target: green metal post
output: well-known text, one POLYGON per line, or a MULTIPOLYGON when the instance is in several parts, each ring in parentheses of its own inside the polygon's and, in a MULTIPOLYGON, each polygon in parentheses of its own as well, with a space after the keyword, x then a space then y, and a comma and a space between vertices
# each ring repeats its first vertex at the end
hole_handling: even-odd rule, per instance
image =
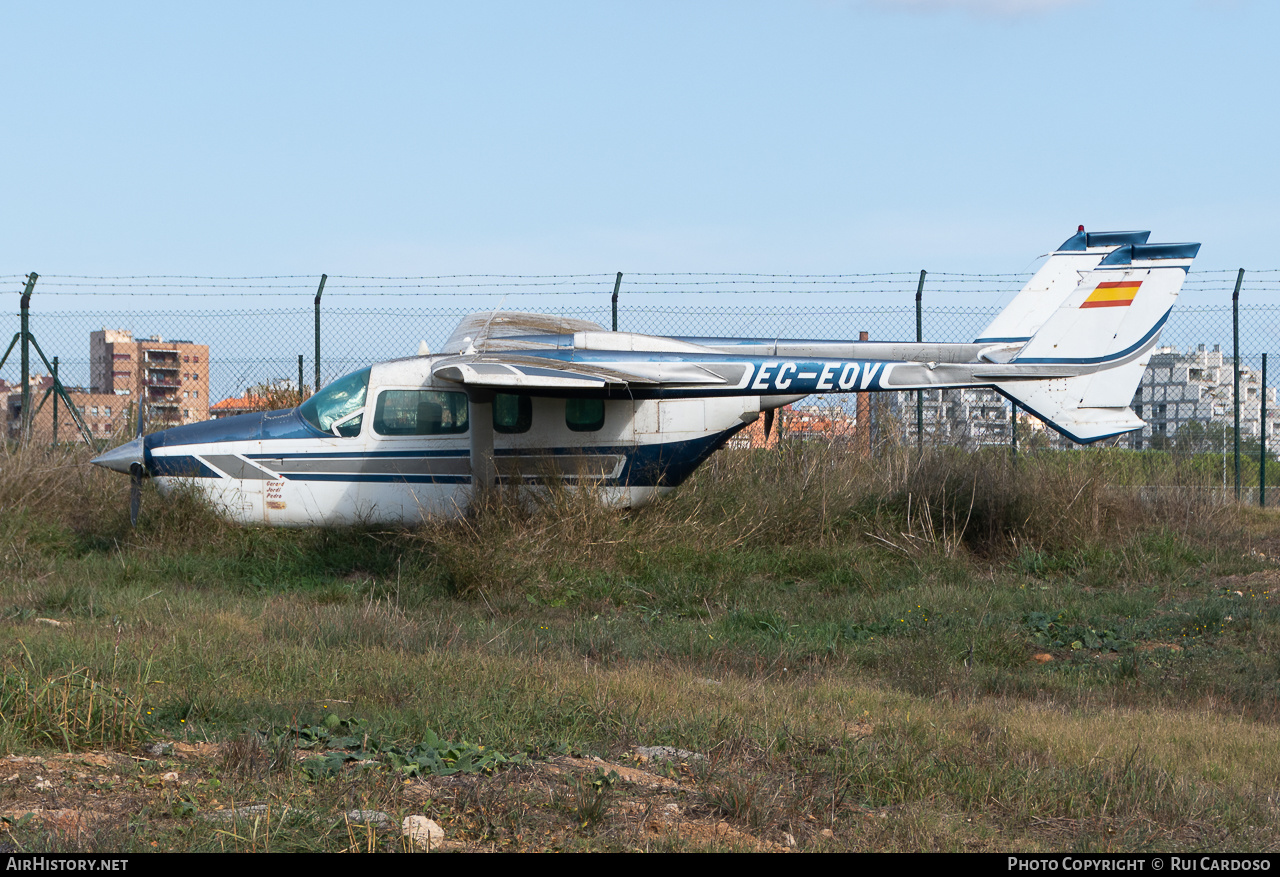
POLYGON ((297 386, 298 404, 301 404, 303 400, 303 378, 304 358, 302 354, 298 354, 298 382, 297 386))
POLYGON ((20 301, 21 369, 21 405, 20 436, 23 443, 28 439, 31 422, 30 371, 29 343, 30 339, 29 322, 29 305, 32 292, 39 275, 32 271, 28 276, 25 288, 20 301))
POLYGON ((1260 432, 1259 469, 1259 507, 1265 507, 1266 470, 1267 456, 1266 458, 1267 426, 1266 416, 1267 412, 1267 354, 1263 352, 1262 356, 1260 432))
MULTIPOLYGON (((54 391, 53 398, 52 421, 52 443, 56 448, 58 441, 58 409, 59 395, 54 391)), ((52 373, 55 389, 59 383, 58 371, 59 359, 56 355, 52 360, 52 373)))
POLYGON ((1011 440, 1012 456, 1016 462, 1018 451, 1017 416, 1018 406, 1016 402, 1011 401, 1011 440))
POLYGON ((0 368, 2 368, 4 364, 21 338, 21 332, 14 335, 9 345, 4 354, 0 359, 0 368))
POLYGON ((612 331, 618 331, 618 306, 620 285, 622 280, 623 272, 617 272, 612 298, 612 331))
MULTIPOLYGON (((922 294, 927 272, 921 269, 915 301, 916 305, 916 316, 917 342, 922 342, 922 294)), ((922 455, 923 449, 923 390, 917 389, 916 394, 916 417, 918 454, 922 455)))
MULTIPOLYGON (((51 388, 51 392, 61 395, 69 413, 88 446, 93 446, 94 442, 91 430, 60 383, 55 381, 51 388)), ((50 360, 44 353, 33 334, 29 339, 32 346, 51 375, 54 371, 53 366, 50 360)))
POLYGON ((1240 268, 1232 297, 1233 319, 1234 395, 1234 427, 1235 431, 1234 454, 1235 497, 1238 502, 1241 498, 1240 436, 1240 371, 1238 309, 1239 296, 1244 274, 1244 269, 1240 268))
MULTIPOLYGON (((314 301, 314 330, 315 336, 314 347, 315 381, 313 392, 318 392, 321 381, 321 352, 320 329, 320 308, 321 298, 327 278, 327 274, 322 274, 314 301)), ((298 386, 301 393, 301 379, 298 386)))

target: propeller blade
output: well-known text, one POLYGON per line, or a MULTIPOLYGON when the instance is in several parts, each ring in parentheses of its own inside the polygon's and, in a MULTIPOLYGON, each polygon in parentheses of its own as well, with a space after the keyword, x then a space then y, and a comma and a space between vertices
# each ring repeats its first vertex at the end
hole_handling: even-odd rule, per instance
POLYGON ((131 484, 130 489, 130 516, 131 526, 136 527, 140 511, 142 484, 142 480, 145 470, 146 451, 142 438, 144 434, 144 408, 140 400, 137 410, 137 428, 135 440, 139 446, 139 459, 130 465, 131 484))
POLYGON ((140 510, 143 468, 142 463, 133 463, 130 468, 131 481, 130 490, 130 515, 131 525, 136 528, 140 510))
POLYGON ((769 438, 773 427, 775 413, 774 409, 767 409, 764 413, 764 431, 766 443, 769 438))

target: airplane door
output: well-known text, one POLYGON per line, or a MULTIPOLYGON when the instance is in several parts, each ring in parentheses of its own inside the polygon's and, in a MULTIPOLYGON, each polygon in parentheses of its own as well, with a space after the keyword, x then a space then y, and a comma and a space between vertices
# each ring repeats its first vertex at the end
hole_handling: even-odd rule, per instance
POLYGON ((446 514, 466 505, 470 492, 469 407, 465 392, 414 388, 388 388, 380 390, 373 402, 373 415, 364 433, 369 449, 359 483, 360 504, 373 521, 415 523, 430 515, 446 514))

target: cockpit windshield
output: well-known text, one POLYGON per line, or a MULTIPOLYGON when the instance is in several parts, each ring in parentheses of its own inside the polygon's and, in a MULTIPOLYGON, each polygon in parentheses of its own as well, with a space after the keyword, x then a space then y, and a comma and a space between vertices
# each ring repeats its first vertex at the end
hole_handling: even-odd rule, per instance
POLYGON ((311 425, 324 432, 344 436, 359 435, 371 369, 367 368, 339 379, 303 403, 299 408, 300 413, 311 425))

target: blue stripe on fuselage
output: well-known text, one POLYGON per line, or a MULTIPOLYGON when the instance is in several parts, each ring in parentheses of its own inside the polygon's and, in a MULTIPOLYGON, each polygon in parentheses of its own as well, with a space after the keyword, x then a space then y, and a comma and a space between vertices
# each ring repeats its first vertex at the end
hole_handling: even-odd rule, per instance
POLYGON ((172 477, 217 479, 222 477, 196 457, 191 455, 149 456, 148 470, 150 475, 158 477, 172 477))
MULTIPOLYGON (((683 482, 707 457, 748 424, 742 423, 717 434, 693 440, 652 444, 593 447, 564 447, 544 449, 497 449, 495 453, 500 458, 564 456, 621 456, 625 460, 617 478, 602 479, 600 483, 609 486, 675 486, 683 482)), ((470 476, 457 474, 338 473, 314 473, 293 472, 280 474, 282 478, 292 481, 427 483, 458 484, 470 483, 470 476)), ((470 452, 460 449, 436 451, 358 452, 337 454, 292 452, 285 454, 263 454, 244 455, 253 459, 280 458, 340 459, 349 460, 354 464, 366 459, 407 458, 467 458, 470 452)), ((153 458, 154 475, 217 478, 217 474, 191 455, 158 455, 153 458)))

